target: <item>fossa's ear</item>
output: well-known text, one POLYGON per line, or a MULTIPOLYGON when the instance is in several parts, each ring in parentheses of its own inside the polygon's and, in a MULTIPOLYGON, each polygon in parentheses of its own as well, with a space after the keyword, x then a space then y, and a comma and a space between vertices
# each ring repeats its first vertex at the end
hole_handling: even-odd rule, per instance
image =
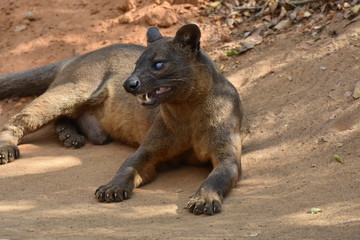
POLYGON ((174 43, 178 43, 184 47, 190 46, 192 51, 196 51, 200 50, 200 44, 201 32, 199 26, 196 24, 188 24, 183 26, 177 31, 175 36, 173 40, 174 43))
POLYGON ((160 32, 158 28, 156 27, 149 27, 147 30, 147 35, 146 33, 147 41, 148 45, 158 40, 163 38, 163 37, 160 32))

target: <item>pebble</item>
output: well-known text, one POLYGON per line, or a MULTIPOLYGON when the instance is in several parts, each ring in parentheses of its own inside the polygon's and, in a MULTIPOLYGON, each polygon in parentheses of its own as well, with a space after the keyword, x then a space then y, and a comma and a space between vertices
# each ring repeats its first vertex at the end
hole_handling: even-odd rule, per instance
POLYGON ((25 19, 28 19, 29 21, 33 21, 37 20, 37 18, 35 14, 32 12, 30 11, 25 14, 25 19))
POLYGON ((19 25, 15 27, 15 32, 20 32, 26 30, 28 27, 25 25, 19 25))
POLYGON ((345 98, 346 97, 350 97, 352 94, 352 92, 348 91, 344 93, 345 98))

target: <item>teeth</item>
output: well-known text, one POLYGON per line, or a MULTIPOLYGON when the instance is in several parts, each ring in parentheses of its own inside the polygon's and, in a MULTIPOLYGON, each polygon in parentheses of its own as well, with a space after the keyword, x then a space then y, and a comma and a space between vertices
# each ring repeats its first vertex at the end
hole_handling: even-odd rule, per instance
POLYGON ((169 88, 167 87, 162 87, 156 90, 156 94, 160 94, 165 92, 169 90, 169 88))
POLYGON ((144 101, 145 96, 143 95, 137 95, 137 100, 141 103, 145 102, 144 101))
POLYGON ((151 100, 148 96, 148 94, 145 94, 145 101, 146 103, 150 103, 151 101, 151 100))
POLYGON ((151 103, 152 101, 152 99, 147 95, 149 94, 143 94, 141 95, 137 95, 137 98, 140 103, 151 103))
POLYGON ((165 88, 160 88, 156 90, 156 94, 159 94, 164 91, 162 90, 165 88))
MULTIPOLYGON (((151 103, 153 101, 149 95, 150 94, 154 94, 154 92, 149 93, 136 95, 139 102, 142 103, 151 103)), ((155 94, 159 95, 170 91, 172 89, 169 87, 161 87, 155 90, 155 94)))

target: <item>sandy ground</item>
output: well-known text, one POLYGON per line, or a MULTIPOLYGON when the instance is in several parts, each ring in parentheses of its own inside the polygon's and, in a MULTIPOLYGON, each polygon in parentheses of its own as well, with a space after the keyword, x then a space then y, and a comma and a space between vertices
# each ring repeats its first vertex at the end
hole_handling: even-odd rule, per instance
MULTIPOLYGON (((19 147, 22 154, 20 159, 10 164, 0 166, 0 239, 244 239, 360 239, 360 121, 360 102, 349 94, 360 77, 360 20, 348 25, 343 21, 330 25, 331 30, 335 30, 339 33, 336 38, 324 32, 317 38, 290 31, 276 36, 271 43, 264 43, 243 55, 219 61, 221 43, 211 42, 211 36, 219 27, 208 23, 206 19, 183 7, 178 12, 178 23, 161 31, 166 35, 172 35, 180 25, 189 21, 199 22, 204 31, 203 46, 216 59, 219 66, 224 65, 226 74, 240 92, 245 109, 245 120, 243 128, 243 179, 224 201, 222 213, 212 217, 191 215, 184 208, 188 198, 197 189, 209 172, 206 168, 186 166, 163 172, 154 182, 135 190, 131 199, 120 203, 108 204, 98 203, 94 198, 94 191, 100 185, 110 180, 120 164, 135 150, 115 142, 104 146, 95 146, 89 143, 79 150, 64 149, 58 141, 51 125, 45 127, 37 132, 26 137, 19 147), (331 157, 337 152, 346 161, 342 165, 331 157), (321 208, 323 212, 316 214, 307 214, 314 207, 321 208)), ((146 22, 139 17, 144 9, 140 8, 133 12, 134 22, 127 24, 119 24, 119 17, 124 13, 107 1, 40 1, 14 1, 2 0, 0 20, 0 73, 23 70, 42 65, 117 42, 145 43, 146 22), (22 17, 30 10, 39 18, 31 23, 22 17), (15 26, 27 25, 27 29, 16 33, 15 26)), ((0 125, 4 124, 9 117, 24 106, 29 99, 11 100, 0 100, 0 125)))

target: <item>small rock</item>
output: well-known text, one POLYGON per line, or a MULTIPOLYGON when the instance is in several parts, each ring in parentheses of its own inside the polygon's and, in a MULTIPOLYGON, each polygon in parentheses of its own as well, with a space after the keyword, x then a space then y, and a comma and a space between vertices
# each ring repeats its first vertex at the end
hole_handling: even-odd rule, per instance
POLYGON ((99 13, 101 11, 97 9, 92 9, 90 12, 91 15, 95 15, 99 13))
POLYGON ((221 41, 224 42, 230 42, 231 40, 231 36, 228 34, 222 34, 221 37, 221 41))
POLYGON ((136 1, 134 0, 119 0, 121 1, 117 1, 119 5, 118 8, 119 9, 124 11, 128 11, 132 10, 136 8, 136 1))
POLYGON ((169 9, 158 7, 154 8, 147 13, 144 17, 145 20, 148 25, 153 26, 166 27, 164 28, 169 27, 173 25, 178 22, 177 15, 177 14, 169 9))
POLYGON ((25 30, 29 27, 25 25, 19 25, 15 27, 15 32, 20 32, 25 30))
POLYGON ((329 119, 330 120, 334 120, 336 118, 336 114, 334 114, 330 116, 329 119))
POLYGON ((324 66, 320 66, 320 70, 325 70, 328 69, 324 66))
POLYGON ((184 189, 180 188, 176 189, 175 188, 174 193, 180 193, 184 191, 184 189))
MULTIPOLYGON (((199 0, 172 0, 172 2, 171 0, 172 4, 190 4, 195 6, 199 5, 199 3, 203 1, 199 0)), ((167 1, 171 2, 169 0, 167 1)))
POLYGON ((246 32, 242 35, 245 37, 247 37, 251 35, 251 32, 249 31, 247 32, 246 32))
POLYGON ((30 21, 36 21, 38 19, 34 13, 30 11, 25 14, 25 19, 29 20, 30 21))
POLYGON ((24 106, 24 104, 20 102, 19 102, 15 104, 14 107, 15 110, 18 111, 22 110, 24 106))
POLYGON ((29 26, 31 22, 29 19, 24 19, 23 23, 25 23, 23 24, 29 26))
POLYGON ((350 91, 348 91, 344 93, 345 98, 346 97, 350 97, 352 94, 352 92, 350 91))
POLYGON ((72 51, 74 57, 75 56, 80 56, 80 51, 79 50, 74 48, 72 51))
POLYGON ((121 24, 125 24, 134 23, 134 19, 132 15, 130 14, 125 14, 121 16, 120 16, 118 20, 119 23, 121 24))
POLYGON ((23 97, 18 100, 22 103, 26 103, 30 101, 30 99, 25 97, 23 97))
POLYGON ((219 54, 219 60, 221 61, 225 61, 229 59, 229 57, 225 55, 221 54, 220 56, 219 54))

